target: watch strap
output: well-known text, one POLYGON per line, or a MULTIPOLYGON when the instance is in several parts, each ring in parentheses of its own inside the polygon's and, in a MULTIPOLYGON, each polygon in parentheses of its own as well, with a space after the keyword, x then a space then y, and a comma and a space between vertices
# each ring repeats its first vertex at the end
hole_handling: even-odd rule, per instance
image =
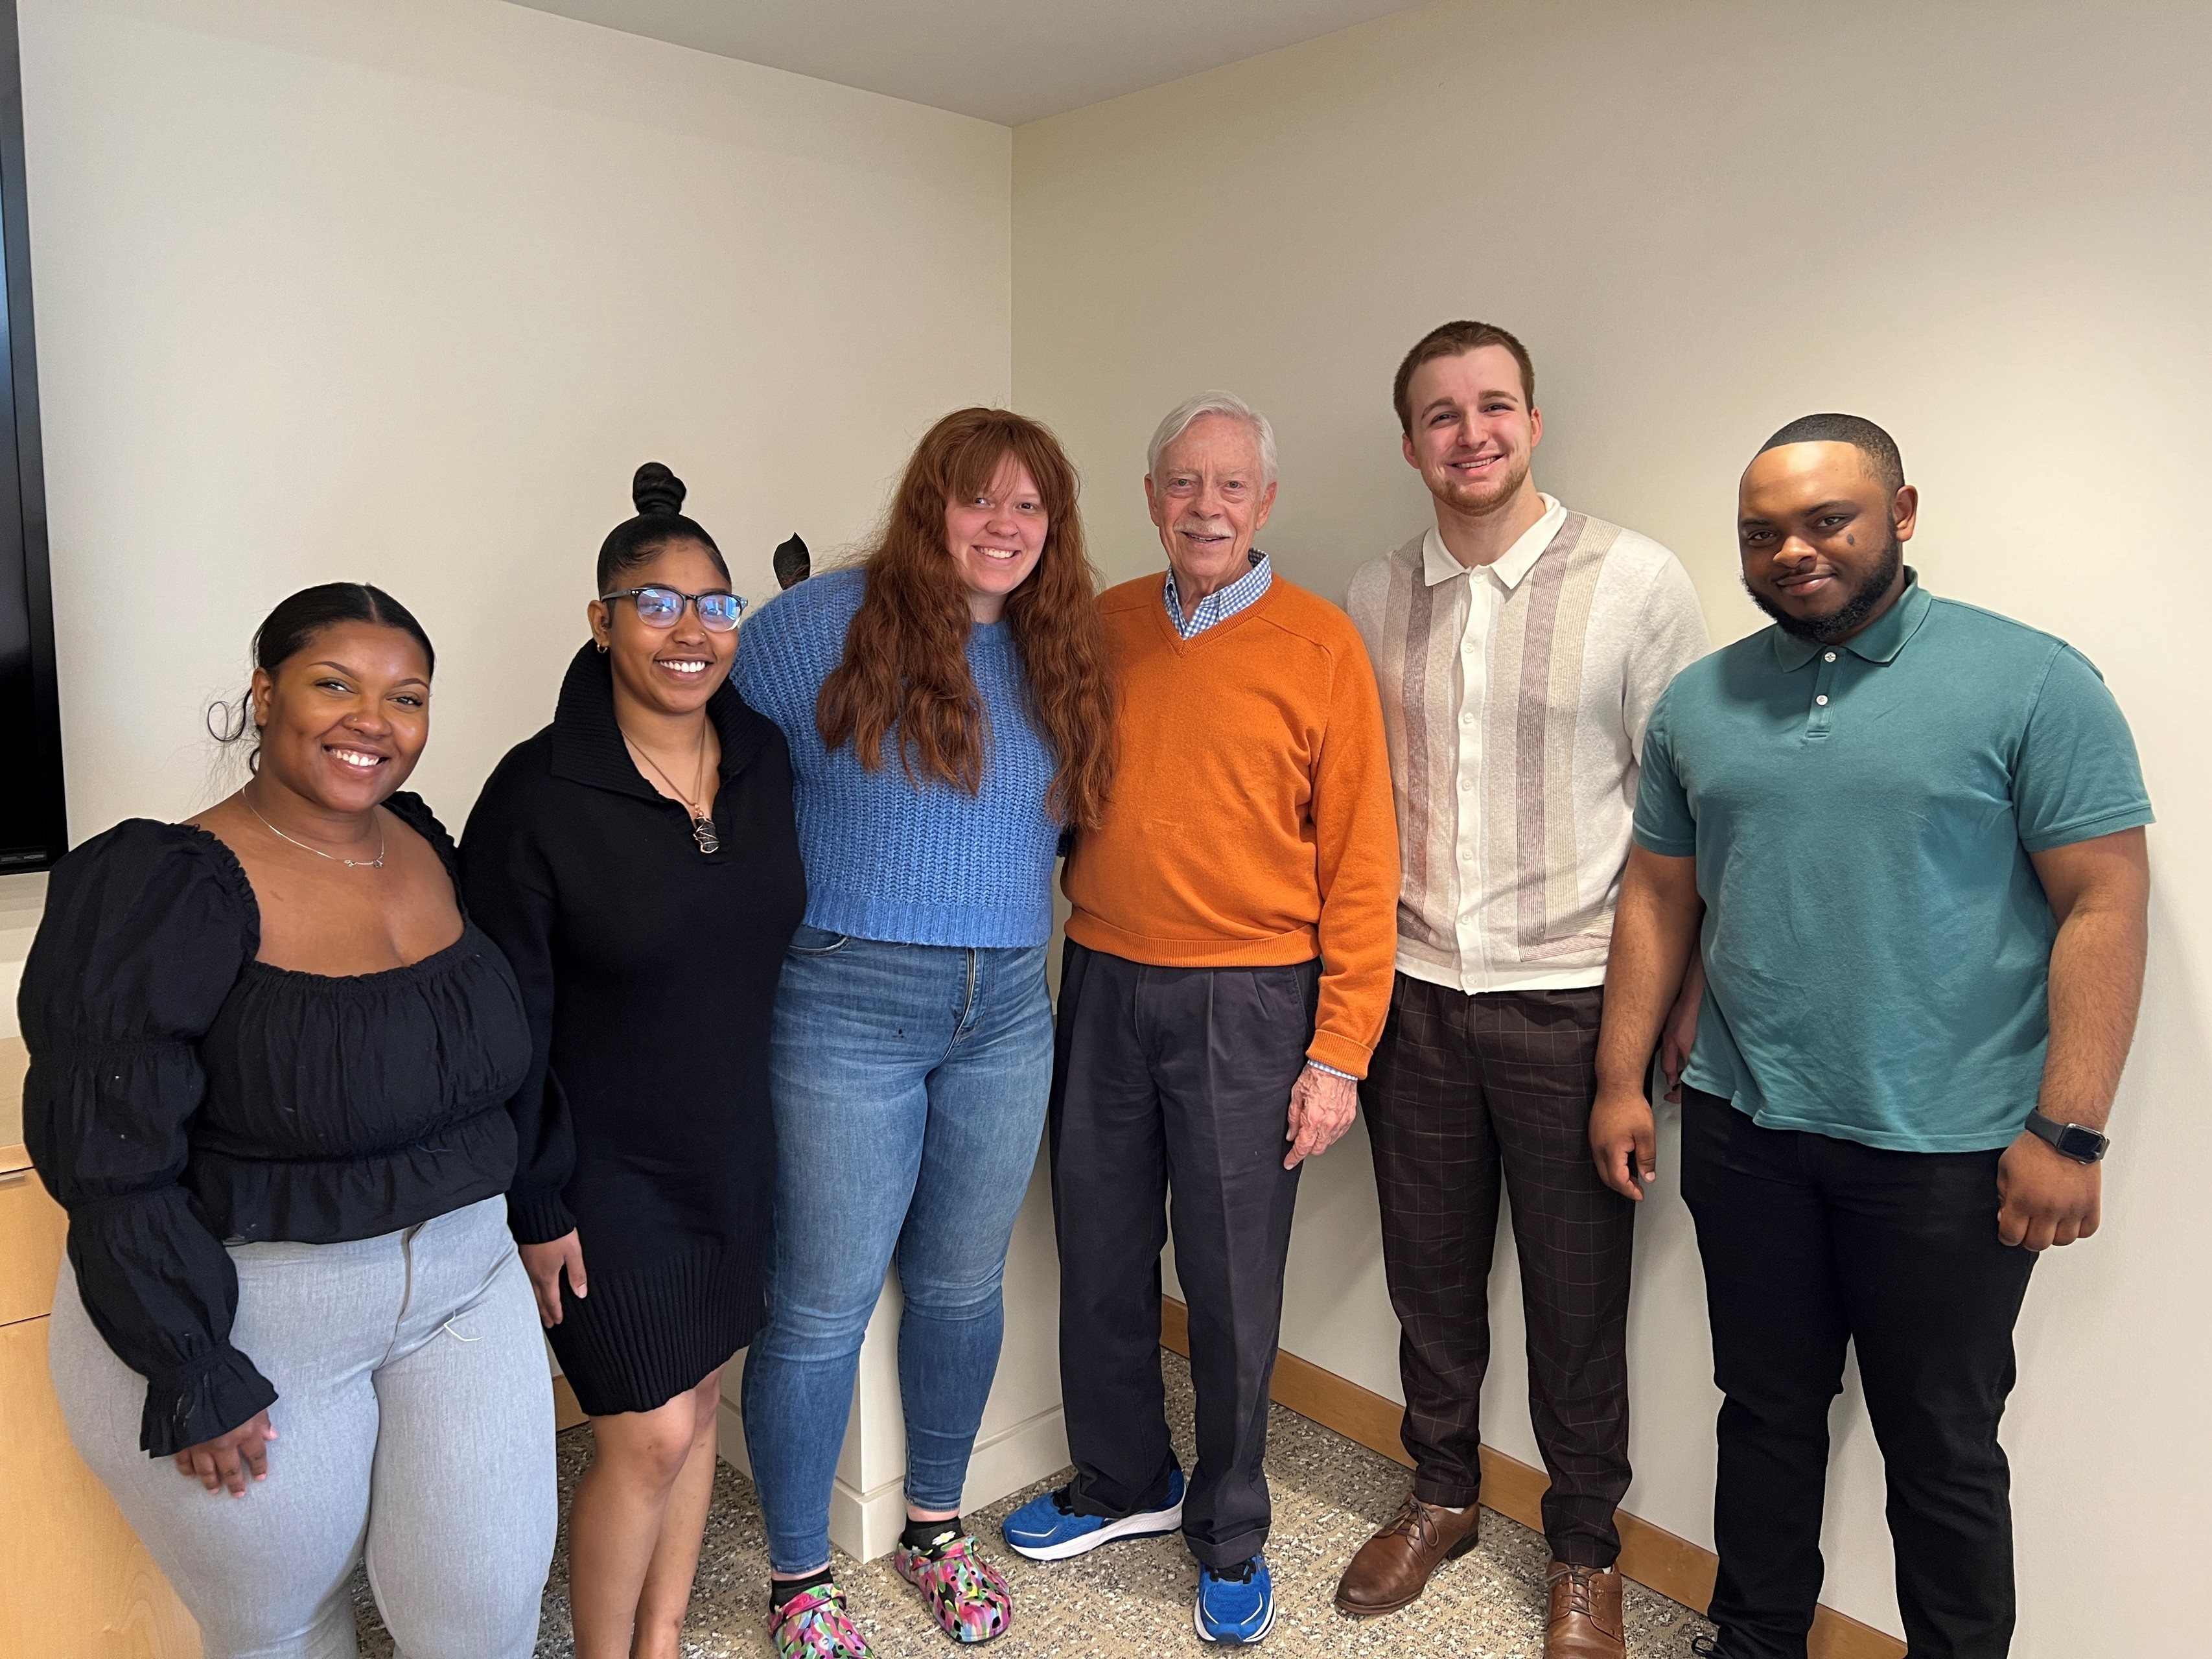
POLYGON ((2025 1128, 2045 1140, 2062 1155, 2083 1164, 2093 1164, 2100 1161, 2110 1148, 2110 1139, 2100 1132, 2077 1124, 2062 1123, 2034 1109, 2026 1121, 2025 1128))

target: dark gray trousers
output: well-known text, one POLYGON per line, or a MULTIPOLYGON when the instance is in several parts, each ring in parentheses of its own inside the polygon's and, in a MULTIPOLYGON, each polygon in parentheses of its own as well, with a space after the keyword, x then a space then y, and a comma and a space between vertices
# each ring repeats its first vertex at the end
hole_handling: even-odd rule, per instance
POLYGON ((1184 1498, 1183 1530, 1192 1553, 1210 1567, 1231 1567, 1263 1547, 1272 1516, 1263 1467, 1268 1402, 1298 1171, 1284 1170, 1289 1097, 1313 1032, 1320 964, 1246 969, 1172 969, 1143 965, 1068 942, 1064 959, 1048 1124, 1061 1285, 1060 1370, 1078 1512, 1118 1516, 1163 1504, 1175 1462, 1165 1418, 1159 1351, 1162 1251, 1172 1224, 1179 1278, 1188 1302, 1198 1459, 1184 1498))

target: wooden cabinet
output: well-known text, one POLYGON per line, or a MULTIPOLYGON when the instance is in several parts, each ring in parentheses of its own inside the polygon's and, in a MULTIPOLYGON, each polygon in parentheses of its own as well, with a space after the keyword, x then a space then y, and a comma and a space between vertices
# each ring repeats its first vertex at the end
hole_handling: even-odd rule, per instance
POLYGON ((48 1315, 65 1231, 64 1217, 30 1170, 21 1140, 20 1098, 25 1054, 21 1039, 0 1039, 0 1655, 41 1659, 199 1659, 201 1646, 197 1628, 103 1488, 74 1453, 46 1368, 48 1315))

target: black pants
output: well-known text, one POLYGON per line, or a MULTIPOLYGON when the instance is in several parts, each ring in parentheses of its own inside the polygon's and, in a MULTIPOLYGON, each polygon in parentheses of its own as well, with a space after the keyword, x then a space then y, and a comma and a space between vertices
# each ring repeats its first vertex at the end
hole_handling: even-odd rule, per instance
POLYGON ((1459 1507, 1478 1501, 1480 1482, 1480 1395, 1491 1352, 1488 1285, 1502 1191, 1509 1194, 1522 1277, 1533 1427, 1550 1478, 1541 1511, 1553 1557, 1577 1565, 1609 1568, 1620 1553, 1613 1512, 1631 1479, 1626 1334, 1635 1206, 1598 1178, 1588 1141, 1602 988, 1472 994, 1401 975, 1362 1097, 1377 1172, 1386 1278, 1401 1327, 1400 1367, 1407 1407, 1401 1437, 1414 1463, 1413 1493, 1425 1502, 1459 1507))
POLYGON ((1177 1270, 1188 1302, 1198 1457, 1184 1499, 1187 1544, 1202 1564, 1227 1568, 1257 1553, 1266 1540, 1272 1513, 1262 1462, 1297 1172, 1284 1170, 1289 1097, 1313 1031, 1319 964, 1252 969, 1169 969, 1142 965, 1069 942, 1064 957, 1049 1123, 1061 1294, 1060 1360, 1078 1512, 1118 1516, 1164 1504, 1173 1467, 1160 1364, 1161 1254, 1168 1237, 1170 1190, 1177 1270))
POLYGON ((2015 1623, 2008 1469, 1996 1432, 2015 1374, 2012 1334, 2035 1257, 1996 1238, 1996 1152, 1941 1155, 1887 1151, 1813 1133, 1762 1129, 1724 1100, 1686 1088, 1681 1171, 1706 1278, 1717 1384, 1726 1396, 1719 1418, 1715 1525, 1720 1571, 1709 1610, 1729 1654, 1746 1659, 1802 1659, 1823 1575, 1819 1541, 1828 1455, 1829 1404, 1840 1390, 1846 1343, 1855 1345, 1869 1416, 1884 1457, 1898 1596, 1911 1659, 2002 1659, 2015 1623))

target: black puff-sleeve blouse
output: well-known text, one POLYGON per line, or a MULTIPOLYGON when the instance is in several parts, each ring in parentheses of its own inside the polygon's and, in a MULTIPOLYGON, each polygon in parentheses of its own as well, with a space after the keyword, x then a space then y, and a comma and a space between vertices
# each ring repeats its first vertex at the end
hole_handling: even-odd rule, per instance
MULTIPOLYGON (((88 1316, 116 1355, 148 1380, 140 1444, 150 1455, 165 1455, 235 1429, 276 1400, 276 1389, 228 1340, 239 1291, 227 1244, 270 1240, 331 1243, 392 1232, 507 1190, 515 1164, 515 1133, 504 1106, 530 1065, 531 1032, 512 974, 498 947, 467 919, 455 944, 410 966, 356 976, 316 975, 258 963, 259 911, 245 870, 219 838, 193 827, 131 819, 86 843, 58 865, 21 982, 18 1008, 30 1058, 24 1097, 27 1144, 43 1182, 69 1213, 68 1252, 88 1316)), ((402 793, 386 804, 454 866, 453 844, 419 798, 402 793)))

